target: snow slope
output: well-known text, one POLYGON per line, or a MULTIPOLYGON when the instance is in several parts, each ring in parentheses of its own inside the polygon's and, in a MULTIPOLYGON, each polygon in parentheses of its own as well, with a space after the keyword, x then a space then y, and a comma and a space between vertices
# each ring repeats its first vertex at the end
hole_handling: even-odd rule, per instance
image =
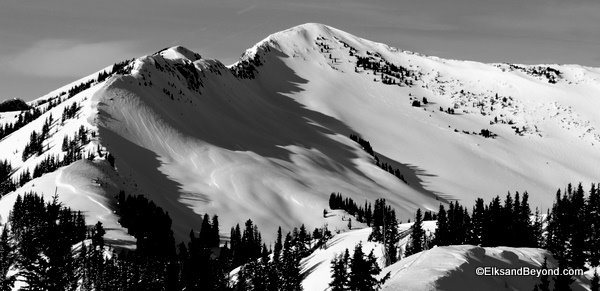
MULTIPOLYGON (((548 268, 556 268, 556 263, 550 254, 546 251, 541 249, 500 247, 488 248, 467 245, 455 246, 437 247, 408 257, 384 269, 381 274, 390 273, 391 277, 381 289, 387 291, 404 290, 411 291, 458 290, 532 290, 539 280, 536 276, 475 276, 477 267, 520 268, 540 269, 545 257, 548 257, 548 268)), ((575 283, 571 285, 573 290, 588 290, 585 286, 589 286, 589 280, 584 278, 576 278, 575 283)))
MULTIPOLYGON (((332 116, 371 142, 376 151, 413 169, 428 190, 470 204, 477 196, 487 198, 510 191, 530 191, 534 205, 547 207, 550 202, 547 198, 560 186, 572 181, 593 182, 600 171, 598 151, 599 136, 597 130, 600 120, 594 109, 600 105, 598 69, 578 66, 550 66, 561 71, 563 77, 554 85, 542 77, 526 74, 517 69, 503 68, 509 65, 447 60, 405 52, 358 38, 330 27, 316 24, 308 24, 272 35, 250 51, 249 55, 262 54, 267 58, 279 50, 280 59, 267 59, 263 66, 265 72, 280 72, 280 61, 293 70, 296 77, 294 81, 301 88, 288 95, 310 109, 332 116), (356 73, 354 67, 355 62, 350 54, 369 56, 382 62, 387 61, 416 71, 420 76, 412 87, 381 84, 380 74, 361 69, 356 73), (465 131, 478 133, 482 129, 489 129, 499 136, 494 139, 487 139, 477 135, 461 133, 465 131), (417 108, 411 106, 410 97, 429 99, 429 105, 417 108), (455 108, 456 114, 452 115, 439 111, 439 106, 455 108), (512 126, 527 127, 523 136, 516 134, 512 126), (323 43, 329 48, 321 52, 319 43, 323 43), (491 126, 495 116, 500 121, 491 126), (502 124, 501 121, 511 122, 515 125, 502 124)), ((259 68, 258 78, 267 86, 278 76, 264 72, 259 68)))
MULTIPOLYGON (((384 249, 381 243, 367 241, 371 232, 371 228, 359 224, 357 229, 348 230, 341 228, 338 234, 334 235, 322 248, 316 250, 301 261, 301 272, 303 275, 302 285, 305 290, 327 290, 332 279, 331 262, 335 257, 344 253, 347 248, 351 258, 357 244, 362 242, 362 249, 365 254, 369 254, 373 250, 375 256, 379 258, 378 263, 382 268, 386 265, 383 256, 384 249)), ((410 237, 410 228, 413 223, 405 223, 399 225, 400 240, 398 245, 400 254, 403 254, 410 237)), ((336 210, 335 215, 327 218, 327 224, 330 229, 336 229, 335 226, 341 224, 345 226, 343 218, 348 216, 345 212, 336 210)), ((431 234, 435 229, 436 225, 436 221, 424 221, 423 226, 427 235, 431 234)), ((385 271, 380 274, 385 274, 385 271)))
MULTIPOLYGON (((455 198, 468 205, 478 196, 488 198, 511 191, 529 191, 532 205, 548 207, 557 188, 574 181, 593 182, 600 171, 599 136, 600 120, 594 109, 600 107, 600 69, 580 66, 487 64, 436 58, 403 51, 356 37, 325 25, 305 24, 271 35, 244 53, 239 63, 227 66, 181 47, 175 47, 133 60, 130 73, 115 75, 64 101, 41 117, 0 141, 0 159, 9 159, 16 170, 14 178, 26 169, 32 170, 46 155, 64 155, 60 146, 64 135, 72 136, 81 125, 97 134, 83 149, 87 154, 99 148, 116 156, 116 170, 100 165, 105 162, 101 157, 85 167, 101 167, 110 188, 93 187, 97 169, 81 175, 84 186, 76 191, 51 179, 60 173, 50 173, 30 182, 39 191, 51 196, 58 187, 66 204, 72 192, 83 192, 101 203, 88 200, 89 218, 115 222, 115 215, 102 216, 103 206, 114 211, 114 196, 121 188, 129 193, 146 195, 171 214, 176 237, 185 239, 191 228, 198 230, 203 213, 219 214, 224 238, 232 225, 252 218, 269 241, 279 225, 288 230, 303 223, 310 229, 327 223, 321 215, 331 192, 340 192, 358 202, 386 198, 403 220, 411 218, 416 208, 436 210, 440 202, 455 198), (32 131, 40 130, 45 118, 51 113, 56 120, 73 101, 82 105, 76 118, 53 124, 44 155, 21 161, 21 153, 32 131), (347 137, 355 133, 369 141, 382 161, 401 171, 408 184, 376 166, 373 158, 347 137), (404 68, 400 73, 357 66, 358 56, 382 67, 404 68), (497 138, 485 138, 477 133, 488 128, 497 138), (412 107, 413 100, 429 100, 427 105, 412 107), (448 108, 454 108, 455 114, 446 113, 448 108)), ((13 193, 0 199, 0 209, 10 209, 13 193)), ((69 88, 72 84, 30 103, 34 106, 69 88)), ((14 120, 14 113, 3 113, 0 122, 14 120)), ((120 230, 107 234, 119 240, 125 238, 120 230)), ((80 81, 95 79, 95 74, 80 81)))

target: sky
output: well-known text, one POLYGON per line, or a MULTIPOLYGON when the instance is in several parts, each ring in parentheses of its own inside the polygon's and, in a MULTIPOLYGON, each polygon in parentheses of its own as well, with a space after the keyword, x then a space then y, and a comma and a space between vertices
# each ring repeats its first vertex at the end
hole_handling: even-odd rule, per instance
POLYGON ((182 45, 201 54, 205 58, 218 59, 226 64, 234 63, 244 51, 270 34, 307 22, 323 23, 367 39, 385 43, 401 49, 447 58, 490 62, 572 64, 600 67, 600 1, 588 0, 368 0, 163 0, 0 0, 0 100, 12 98, 33 99, 118 61, 153 53, 165 47, 182 45))

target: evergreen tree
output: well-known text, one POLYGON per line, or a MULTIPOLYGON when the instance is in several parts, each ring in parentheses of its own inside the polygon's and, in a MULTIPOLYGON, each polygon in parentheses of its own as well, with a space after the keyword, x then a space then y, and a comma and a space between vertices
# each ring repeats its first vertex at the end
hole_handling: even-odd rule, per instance
POLYGON ((469 241, 470 244, 477 245, 481 245, 483 242, 483 238, 485 230, 486 224, 486 213, 484 204, 484 200, 481 198, 477 198, 472 213, 472 235, 469 241))
POLYGON ((210 246, 215 247, 219 247, 220 245, 220 235, 218 217, 217 215, 213 215, 212 219, 211 228, 211 233, 210 238, 211 236, 210 246))
POLYGON ((424 250, 424 241, 425 233, 422 227, 422 217, 420 207, 417 211, 413 225, 411 227, 411 231, 410 242, 405 251, 405 256, 409 256, 420 252, 424 250))
POLYGON ((510 193, 508 193, 504 202, 504 206, 501 211, 500 216, 500 220, 501 222, 500 227, 500 231, 501 235, 500 237, 499 245, 508 246, 514 246, 516 241, 514 230, 514 225, 510 222, 514 220, 513 202, 512 197, 510 193))
POLYGON ((570 222, 571 228, 570 251, 570 261, 568 266, 574 268, 584 268, 585 266, 586 257, 584 252, 587 248, 585 242, 587 229, 580 225, 587 225, 585 220, 586 216, 584 211, 580 211, 586 208, 585 207, 584 191, 580 182, 577 188, 573 193, 570 212, 572 217, 570 222))
POLYGON ((0 291, 5 291, 12 290, 15 280, 15 276, 8 276, 8 273, 13 262, 13 257, 12 248, 9 241, 9 232, 8 227, 6 224, 2 229, 0 236, 0 291))
POLYGON ((292 237, 288 231, 285 239, 283 247, 283 251, 281 271, 282 277, 285 278, 280 286, 281 290, 294 291, 302 289, 301 284, 300 268, 299 265, 300 259, 293 247, 292 237))
POLYGON ((373 210, 371 228, 372 226, 372 231, 368 239, 370 241, 383 242, 385 249, 385 257, 386 265, 394 263, 397 259, 397 245, 399 241, 399 237, 398 224, 395 212, 391 207, 386 205, 385 199, 376 199, 373 210))
POLYGON ((498 246, 503 240, 502 236, 504 235, 502 229, 496 229, 495 225, 500 225, 505 222, 502 221, 501 214, 503 212, 499 196, 496 196, 489 205, 486 210, 487 210, 486 227, 485 226, 482 238, 482 246, 498 246))
POLYGON ((329 285, 331 287, 331 291, 339 291, 348 290, 349 286, 349 276, 348 272, 349 260, 349 253, 347 248, 344 253, 338 256, 332 260, 331 265, 333 275, 332 276, 332 280, 329 285))
POLYGON ((210 223, 210 219, 209 214, 205 213, 203 218, 199 235, 198 240, 199 244, 203 247, 208 247, 212 245, 212 239, 213 241, 212 234, 212 227, 210 223))
POLYGON ((448 245, 448 237, 450 234, 449 235, 447 216, 445 208, 442 204, 440 204, 438 213, 437 217, 438 217, 436 224, 437 226, 434 235, 435 236, 434 243, 435 245, 442 246, 448 245))
POLYGON ((592 183, 589 194, 589 197, 586 204, 586 211, 585 211, 587 215, 586 220, 588 223, 588 234, 586 244, 588 245, 589 257, 589 261, 590 265, 595 266, 600 266, 600 190, 592 183))
POLYGON ((362 243, 356 244, 350 265, 350 270, 348 284, 348 290, 364 291, 369 290, 379 290, 389 277, 389 273, 381 280, 377 280, 377 277, 381 271, 372 250, 369 255, 365 256, 362 250, 362 243))
POLYGON ((281 252, 283 247, 282 242, 282 233, 281 226, 278 227, 278 228, 276 241, 274 246, 273 253, 273 260, 276 264, 277 263, 280 261, 281 252))

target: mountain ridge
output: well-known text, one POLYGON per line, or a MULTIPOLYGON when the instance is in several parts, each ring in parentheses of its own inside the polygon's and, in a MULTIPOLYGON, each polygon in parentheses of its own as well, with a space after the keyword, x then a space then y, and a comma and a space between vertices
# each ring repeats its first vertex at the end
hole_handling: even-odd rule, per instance
MULTIPOLYGON (((543 207, 556 188, 572 180, 591 182, 598 170, 596 121, 592 110, 598 102, 591 92, 598 90, 598 69, 576 66, 489 64, 442 59, 403 51, 356 37, 326 25, 304 24, 269 36, 246 51, 238 62, 227 66, 216 60, 208 60, 184 47, 176 46, 127 62, 125 69, 62 101, 52 113, 56 119, 67 106, 79 102, 78 116, 72 121, 53 123, 45 154, 22 161, 14 160, 14 179, 49 154, 64 155, 60 148, 61 137, 73 135, 80 125, 98 135, 80 149, 85 153, 114 153, 120 186, 130 192, 149 196, 173 215, 178 238, 186 237, 203 213, 234 213, 224 222, 225 229, 250 217, 271 231, 279 224, 289 228, 302 223, 315 227, 324 223, 320 216, 330 192, 341 192, 357 201, 385 198, 400 211, 399 217, 409 219, 417 207, 433 210, 446 199, 458 199, 468 204, 485 191, 491 196, 517 190, 529 190, 534 202, 543 207), (371 142, 378 158, 407 178, 407 184, 376 165, 376 159, 348 138, 349 134, 356 134, 371 142), (496 138, 484 138, 484 128, 496 134, 496 138), (573 155, 572 151, 586 155, 592 161, 573 155), (567 98, 571 91, 581 98, 567 98)), ((0 145, 5 153, 20 153, 30 133, 40 129, 46 113, 20 134, 2 141, 0 145)), ((64 99, 73 83, 28 103, 39 106, 57 94, 64 99)), ((27 187, 50 195, 57 189, 67 191, 65 187, 34 187, 49 183, 33 180, 27 187)), ((112 70, 108 67, 79 81, 100 80, 100 73, 112 70)), ((110 208, 111 194, 103 190, 106 207, 110 208)), ((17 117, 2 114, 6 122, 17 117)), ((10 154, 3 154, 0 158, 12 159, 10 154)), ((92 163, 103 163, 99 157, 92 163)))

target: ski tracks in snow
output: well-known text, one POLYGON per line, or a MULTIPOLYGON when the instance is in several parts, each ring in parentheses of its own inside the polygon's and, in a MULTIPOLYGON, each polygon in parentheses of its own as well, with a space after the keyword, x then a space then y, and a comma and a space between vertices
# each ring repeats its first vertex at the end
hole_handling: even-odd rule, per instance
POLYGON ((92 197, 97 194, 80 189, 79 190, 71 184, 63 182, 62 179, 64 168, 58 169, 58 173, 55 179, 55 183, 57 187, 61 187, 66 188, 72 192, 77 195, 83 195, 91 201, 99 206, 107 212, 105 215, 98 215, 98 219, 105 220, 105 216, 112 214, 112 211, 102 203, 92 197))

